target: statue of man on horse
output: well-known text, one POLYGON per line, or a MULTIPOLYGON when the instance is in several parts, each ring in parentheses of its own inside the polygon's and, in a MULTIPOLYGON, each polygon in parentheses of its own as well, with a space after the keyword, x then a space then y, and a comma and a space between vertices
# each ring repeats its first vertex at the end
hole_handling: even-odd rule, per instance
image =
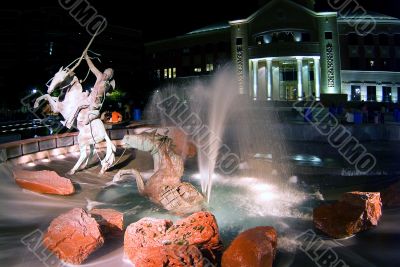
POLYGON ((81 167, 86 166, 94 154, 95 150, 94 145, 106 140, 106 155, 101 162, 102 167, 100 173, 103 173, 112 166, 115 160, 115 154, 116 148, 108 136, 103 123, 99 117, 101 107, 108 91, 115 87, 115 81, 112 80, 113 74, 113 70, 109 68, 102 72, 97 69, 87 54, 87 52, 95 36, 94 35, 88 46, 83 53, 79 60, 72 69, 64 68, 62 66, 52 79, 46 94, 41 96, 36 99, 34 107, 37 108, 42 100, 48 101, 51 109, 54 113, 60 113, 64 118, 63 123, 69 130, 76 121, 77 130, 79 130, 78 141, 80 152, 80 157, 74 167, 70 170, 69 174, 73 174, 81 167), (96 82, 91 92, 84 92, 81 83, 74 73, 74 71, 79 65, 84 56, 90 70, 96 77, 96 82), (61 91, 61 97, 52 97, 51 93, 59 87, 61 91), (91 152, 87 155, 87 146, 91 152))

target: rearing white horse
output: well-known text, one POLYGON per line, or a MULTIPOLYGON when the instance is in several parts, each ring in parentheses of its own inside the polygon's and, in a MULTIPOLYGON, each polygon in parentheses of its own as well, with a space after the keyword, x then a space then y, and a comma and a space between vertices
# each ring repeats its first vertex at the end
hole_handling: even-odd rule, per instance
POLYGON ((88 102, 88 93, 83 91, 81 84, 76 76, 70 76, 70 72, 61 68, 54 76, 46 94, 39 97, 35 100, 34 108, 37 108, 42 100, 48 101, 53 112, 60 113, 64 118, 66 122, 72 121, 78 111, 77 120, 77 127, 79 131, 78 141, 80 152, 80 157, 75 165, 69 172, 69 174, 74 174, 85 160, 84 168, 88 164, 89 160, 93 157, 95 148, 94 145, 105 140, 107 148, 105 158, 101 162, 102 167, 100 173, 102 174, 114 164, 116 148, 108 136, 103 123, 100 119, 93 119, 90 123, 85 125, 83 122, 88 115, 88 108, 79 109, 83 105, 91 105, 88 102), (52 97, 51 94, 57 87, 61 87, 63 92, 64 97, 61 101, 58 97, 52 97), (88 145, 90 150, 89 156, 87 152, 88 145))

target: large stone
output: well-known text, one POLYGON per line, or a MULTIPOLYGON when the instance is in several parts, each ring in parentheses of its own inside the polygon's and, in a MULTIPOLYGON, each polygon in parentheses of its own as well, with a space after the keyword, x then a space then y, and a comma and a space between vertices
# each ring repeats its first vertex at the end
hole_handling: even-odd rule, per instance
POLYGON ((313 215, 313 219, 315 227, 330 236, 336 238, 343 238, 371 228, 377 225, 382 214, 381 209, 382 205, 380 195, 380 193, 364 192, 348 192, 343 195, 339 201, 333 204, 323 205, 314 209, 313 215))
POLYGON ((276 254, 277 240, 277 233, 273 227, 266 226, 262 227, 258 227, 250 229, 238 235, 224 253, 222 259, 222 267, 271 267, 276 254))
POLYGON ((128 226, 125 232, 124 241, 124 249, 125 253, 135 266, 202 266, 206 262, 216 262, 216 259, 222 249, 218 228, 215 218, 211 213, 205 212, 199 212, 179 221, 174 226, 170 220, 164 220, 148 218, 144 218, 128 226))
POLYGON ((32 191, 40 193, 60 195, 72 195, 75 191, 74 187, 72 183, 69 179, 59 176, 56 172, 47 170, 41 171, 33 171, 19 170, 15 170, 13 173, 16 183, 22 188, 32 191))
POLYGON ((86 260, 90 254, 103 245, 104 240, 101 234, 99 225, 96 220, 86 213, 83 209, 76 208, 68 212, 59 216, 52 221, 44 237, 44 245, 62 261, 73 264, 80 264, 86 260))
POLYGON ((400 182, 396 182, 398 183, 393 184, 381 193, 382 198, 382 202, 384 206, 391 207, 399 207, 400 205, 400 182))
POLYGON ((96 220, 99 224, 101 228, 101 232, 106 235, 108 234, 117 235, 121 235, 123 231, 124 226, 123 225, 123 213, 120 212, 112 209, 91 209, 90 213, 96 220))
POLYGON ((174 244, 195 245, 200 249, 204 256, 214 261, 219 257, 222 250, 222 244, 217 223, 214 215, 208 212, 198 212, 193 214, 186 218, 180 220, 176 222, 173 226, 169 228, 166 235, 166 239, 173 241, 174 244))

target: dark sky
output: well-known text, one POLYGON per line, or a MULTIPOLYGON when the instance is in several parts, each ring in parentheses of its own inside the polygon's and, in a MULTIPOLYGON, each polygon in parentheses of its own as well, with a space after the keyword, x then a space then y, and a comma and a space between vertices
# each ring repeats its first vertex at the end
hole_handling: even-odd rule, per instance
MULTIPOLYGON (((145 41, 156 40, 179 35, 207 25, 234 19, 245 18, 257 10, 263 0, 244 0, 245 6, 237 4, 231 0, 219 0, 181 1, 174 0, 164 1, 147 0, 141 1, 117 0, 106 1, 92 0, 88 0, 98 11, 108 19, 109 23, 138 29, 143 31, 145 41)), ((366 9, 382 13, 393 16, 400 17, 400 0, 356 0, 366 9)), ((15 7, 29 9, 36 6, 47 6, 49 5, 59 7, 58 0, 50 0, 32 1, 22 4, 20 0, 12 1, 8 1, 2 4, 2 8, 15 7)), ((328 10, 327 0, 316 0, 316 6, 317 10, 328 10)))

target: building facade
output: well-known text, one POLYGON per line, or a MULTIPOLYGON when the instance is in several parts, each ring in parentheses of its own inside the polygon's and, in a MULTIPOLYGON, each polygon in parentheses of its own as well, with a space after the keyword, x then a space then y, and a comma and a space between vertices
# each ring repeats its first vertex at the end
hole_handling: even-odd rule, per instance
POLYGON ((178 37, 146 44, 146 54, 149 72, 153 81, 161 82, 208 75, 226 62, 232 62, 236 68, 240 94, 248 95, 251 99, 267 101, 288 101, 307 100, 312 96, 319 100, 323 96, 340 95, 350 101, 388 101, 397 102, 400 88, 400 19, 374 13, 356 15, 352 14, 342 15, 338 12, 316 12, 306 6, 290 0, 272 0, 248 18, 228 22, 203 28, 178 37), (374 22, 374 27, 366 34, 360 34, 355 24, 364 21, 374 22))

